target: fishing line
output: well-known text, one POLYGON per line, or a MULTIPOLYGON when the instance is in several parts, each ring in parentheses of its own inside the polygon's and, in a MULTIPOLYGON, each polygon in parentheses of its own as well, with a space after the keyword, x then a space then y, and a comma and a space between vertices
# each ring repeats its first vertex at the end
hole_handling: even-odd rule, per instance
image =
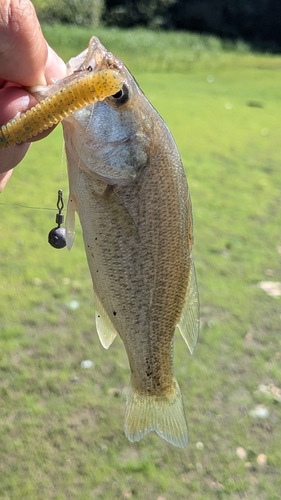
POLYGON ((65 177, 65 173, 67 168, 66 155, 65 148, 65 144, 63 130, 62 131, 62 138, 61 153, 60 155, 61 159, 60 164, 60 177, 61 181, 63 181, 65 177))
POLYGON ((16 204, 0 202, 0 205, 5 206, 7 206, 15 208, 23 208, 35 210, 48 210, 53 211, 57 210, 55 208, 45 207, 39 207, 26 205, 16 204))
MULTIPOLYGON (((93 106, 89 106, 89 119, 84 131, 83 138, 83 139, 81 142, 81 150, 83 149, 86 143, 86 136, 90 137, 90 133, 89 132, 91 128, 92 116, 93 118, 94 111, 93 106)), ((81 176, 83 169, 81 165, 81 156, 78 155, 78 161, 77 165, 78 169, 78 184, 81 189, 81 187, 82 180, 81 176)))

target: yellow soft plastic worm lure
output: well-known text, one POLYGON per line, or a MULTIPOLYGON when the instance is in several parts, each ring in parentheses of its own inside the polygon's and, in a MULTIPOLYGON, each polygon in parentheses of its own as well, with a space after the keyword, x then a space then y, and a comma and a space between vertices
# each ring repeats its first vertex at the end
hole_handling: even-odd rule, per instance
POLYGON ((65 78, 66 85, 62 79, 59 83, 64 86, 51 96, 46 98, 24 113, 19 117, 11 120, 0 128, 0 149, 4 149, 14 145, 19 144, 31 138, 58 123, 71 114, 97 101, 100 101, 120 91, 123 83, 119 75, 116 71, 110 69, 102 70, 97 73, 92 73, 90 67, 89 69, 65 78))

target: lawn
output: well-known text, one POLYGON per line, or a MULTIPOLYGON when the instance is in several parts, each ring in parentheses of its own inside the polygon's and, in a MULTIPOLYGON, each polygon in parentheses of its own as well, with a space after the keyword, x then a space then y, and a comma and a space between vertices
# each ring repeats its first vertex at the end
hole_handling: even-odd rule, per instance
MULTIPOLYGON (((102 348, 95 332, 92 288, 79 226, 72 251, 52 249, 47 240, 48 231, 55 226, 57 192, 60 187, 67 198, 68 186, 62 136, 60 126, 45 140, 35 143, 0 197, 0 274, 0 500, 83 500, 87 499, 190 500, 280 500, 281 485, 281 297, 268 295, 260 286, 261 282, 281 283, 281 218, 280 137, 281 57, 254 53, 242 43, 230 46, 215 38, 181 33, 155 33, 142 30, 126 31, 101 29, 96 33, 107 47, 122 58, 133 72, 143 90, 169 126, 177 142, 187 174, 193 204, 195 235, 194 251, 201 306, 201 333, 195 353, 192 357, 178 334, 175 340, 175 373, 182 389, 191 440, 185 450, 176 449, 152 433, 134 445, 128 442, 123 433, 125 394, 129 378, 128 362, 121 341, 117 338, 107 352, 102 348)), ((91 35, 90 30, 44 26, 47 38, 66 60, 85 48, 91 35)))

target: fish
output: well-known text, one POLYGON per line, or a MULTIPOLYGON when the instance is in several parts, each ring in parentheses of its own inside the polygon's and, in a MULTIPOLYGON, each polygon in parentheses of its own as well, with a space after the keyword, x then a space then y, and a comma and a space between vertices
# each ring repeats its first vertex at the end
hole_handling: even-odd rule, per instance
POLYGON ((168 127, 149 101, 124 63, 107 50, 96 37, 92 37, 86 50, 70 60, 67 65, 70 75, 90 67, 93 73, 111 69, 119 75, 123 83, 121 90, 72 114, 62 121, 68 170, 69 192, 66 221, 66 238, 68 250, 72 247, 75 235, 75 213, 79 215, 88 264, 93 284, 96 329, 102 346, 108 349, 118 334, 123 342, 130 366, 130 382, 126 398, 124 431, 127 438, 132 442, 138 441, 152 431, 174 446, 185 448, 188 442, 188 430, 181 391, 174 374, 173 357, 174 335, 177 327, 192 354, 197 342, 199 331, 199 301, 193 255, 193 227, 191 199, 184 169, 176 144, 168 127))

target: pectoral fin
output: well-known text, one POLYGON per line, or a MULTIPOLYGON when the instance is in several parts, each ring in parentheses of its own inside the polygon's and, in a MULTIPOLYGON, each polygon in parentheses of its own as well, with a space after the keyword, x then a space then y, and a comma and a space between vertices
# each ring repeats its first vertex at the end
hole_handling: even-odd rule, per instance
POLYGON ((178 326, 179 330, 189 349, 192 355, 198 339, 199 331, 199 301, 195 269, 193 261, 192 261, 189 284, 187 290, 186 297, 182 313, 181 318, 177 326, 178 326))
POLYGON ((113 325, 104 308, 97 295, 94 293, 95 314, 96 326, 100 341, 104 348, 108 349, 117 335, 117 333, 113 325))
POLYGON ((68 201, 67 209, 66 222, 66 242, 68 250, 70 250, 74 242, 75 234, 75 212, 77 209, 77 204, 75 199, 70 193, 68 201))

